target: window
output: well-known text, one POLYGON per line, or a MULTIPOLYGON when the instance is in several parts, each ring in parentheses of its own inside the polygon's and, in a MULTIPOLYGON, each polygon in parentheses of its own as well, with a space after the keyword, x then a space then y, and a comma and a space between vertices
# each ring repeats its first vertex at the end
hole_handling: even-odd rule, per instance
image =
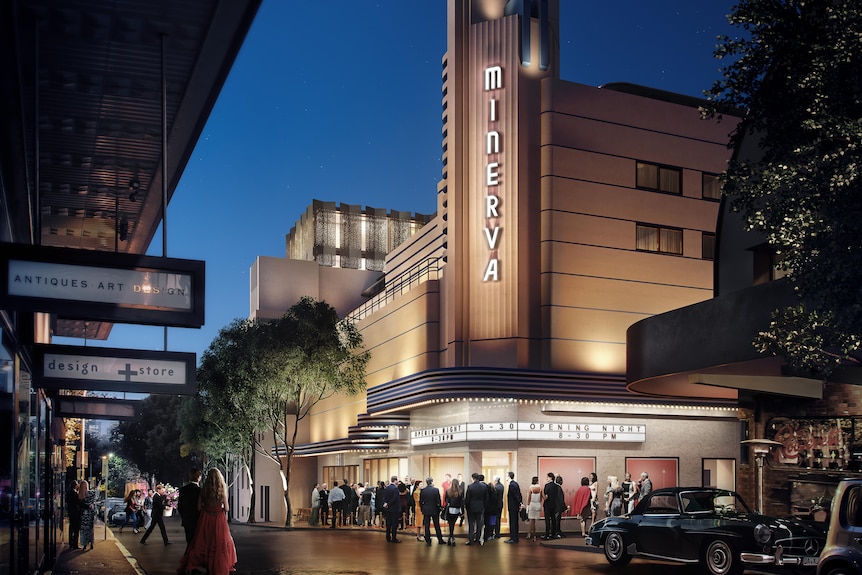
POLYGON ((721 183, 717 175, 704 173, 702 176, 702 195, 703 199, 715 200, 717 201, 721 199, 721 183))
POLYGON ((675 514, 679 513, 679 508, 674 495, 656 495, 651 498, 649 503, 644 512, 646 514, 660 515, 675 514))
POLYGON ((716 238, 715 234, 703 232, 702 237, 702 259, 709 260, 715 260, 715 244, 716 238))
POLYGON ((636 186, 639 188, 681 195, 682 189, 682 172, 680 168, 677 168, 642 162, 637 162, 636 175, 636 186))
POLYGON ((642 251, 647 251, 682 255, 682 230, 642 224, 637 224, 636 233, 636 249, 642 251))

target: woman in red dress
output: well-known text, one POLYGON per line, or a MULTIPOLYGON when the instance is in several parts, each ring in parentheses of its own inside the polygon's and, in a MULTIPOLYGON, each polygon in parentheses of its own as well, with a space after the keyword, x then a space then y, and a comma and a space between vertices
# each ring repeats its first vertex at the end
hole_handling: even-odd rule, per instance
POLYGON ((213 468, 209 471, 198 500, 200 515, 193 539, 182 558, 176 574, 181 575, 204 572, 210 575, 225 575, 234 571, 237 560, 235 545, 229 530, 226 515, 229 511, 226 486, 223 476, 218 469, 213 468))

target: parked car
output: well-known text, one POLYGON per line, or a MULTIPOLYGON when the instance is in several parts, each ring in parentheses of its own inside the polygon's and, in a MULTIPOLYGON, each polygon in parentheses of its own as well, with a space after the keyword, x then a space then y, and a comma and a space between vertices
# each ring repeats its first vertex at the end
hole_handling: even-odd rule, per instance
POLYGON ((814 571, 825 542, 825 533, 820 529, 795 520, 770 517, 751 512, 740 495, 732 491, 697 487, 675 487, 656 490, 641 500, 630 515, 602 519, 593 525, 586 540, 587 545, 603 546, 606 559, 611 565, 622 566, 637 556, 689 563, 701 563, 710 575, 738 575, 746 568, 759 570, 778 571, 787 566, 814 571))
POLYGON ((817 567, 817 575, 855 575, 862 574, 862 479, 845 479, 839 483, 832 501, 826 544, 817 567))

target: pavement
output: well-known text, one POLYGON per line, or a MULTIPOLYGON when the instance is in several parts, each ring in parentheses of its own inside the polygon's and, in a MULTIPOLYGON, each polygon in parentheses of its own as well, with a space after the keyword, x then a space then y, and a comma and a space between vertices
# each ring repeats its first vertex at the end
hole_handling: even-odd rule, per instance
MULTIPOLYGON (((157 528, 150 536, 145 547, 139 543, 141 534, 135 535, 127 528, 122 535, 101 524, 96 527, 94 548, 85 550, 71 550, 64 544, 52 571, 48 571, 48 575, 160 575, 174 572, 185 549, 184 533, 178 518, 167 518, 165 522, 171 546, 165 548, 157 528)), ((258 539, 264 534, 263 530, 271 532, 284 532, 283 525, 272 523, 231 523, 231 530, 239 550, 243 540, 258 539)), ((577 550, 596 552, 596 548, 586 546, 579 533, 568 533, 565 538, 546 541, 528 542, 522 533, 520 542, 550 548, 577 550)), ((378 528, 344 527, 331 533, 350 532, 350 536, 365 539, 372 545, 384 544, 384 530, 378 528)), ((294 532, 307 531, 311 537, 314 532, 330 531, 328 528, 310 527, 302 525, 292 528, 294 532)), ((238 573, 279 573, 279 570, 240 569, 238 573)), ((402 539, 409 541, 416 539, 412 529, 402 533, 402 539)), ((466 537, 464 533, 458 533, 458 543, 466 543, 466 537)), ((508 534, 504 532, 501 539, 508 539, 508 534)))

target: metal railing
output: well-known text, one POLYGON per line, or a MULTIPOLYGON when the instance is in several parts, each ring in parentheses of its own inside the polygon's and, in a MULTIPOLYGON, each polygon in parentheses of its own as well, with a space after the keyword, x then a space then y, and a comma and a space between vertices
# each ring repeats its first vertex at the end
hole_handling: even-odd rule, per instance
POLYGON ((384 290, 376 295, 347 315, 346 320, 354 323, 361 320, 386 306, 397 297, 406 293, 415 287, 428 281, 440 279, 441 271, 440 258, 423 259, 390 282, 386 282, 384 290))

